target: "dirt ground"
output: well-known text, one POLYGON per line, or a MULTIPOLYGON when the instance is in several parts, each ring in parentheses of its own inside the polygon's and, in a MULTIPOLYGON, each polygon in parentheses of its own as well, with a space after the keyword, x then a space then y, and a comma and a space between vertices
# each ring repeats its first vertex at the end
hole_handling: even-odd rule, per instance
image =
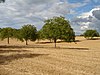
POLYGON ((2 41, 0 41, 0 75, 100 75, 100 40, 86 40, 85 38, 81 37, 76 37, 77 41, 77 44, 73 43, 59 42, 57 44, 57 48, 54 48, 54 43, 50 43, 47 41, 48 42, 41 41, 41 43, 33 42, 29 42, 29 45, 27 46, 25 46, 25 42, 21 42, 14 39, 10 40, 10 44, 8 45, 7 46, 6 40, 2 41))

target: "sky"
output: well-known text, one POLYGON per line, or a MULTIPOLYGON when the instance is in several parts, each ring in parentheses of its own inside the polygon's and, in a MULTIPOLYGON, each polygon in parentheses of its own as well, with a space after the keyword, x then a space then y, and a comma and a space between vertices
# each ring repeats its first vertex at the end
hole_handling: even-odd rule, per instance
POLYGON ((38 30, 41 29, 44 24, 44 21, 47 19, 51 18, 55 16, 64 16, 68 21, 69 19, 70 23, 76 34, 81 34, 85 31, 89 29, 96 29, 99 33, 100 31, 100 1, 98 0, 7 0, 3 3, 0 3, 0 28, 9 27, 16 28, 20 28, 24 25, 28 24, 32 24, 36 26, 38 30))

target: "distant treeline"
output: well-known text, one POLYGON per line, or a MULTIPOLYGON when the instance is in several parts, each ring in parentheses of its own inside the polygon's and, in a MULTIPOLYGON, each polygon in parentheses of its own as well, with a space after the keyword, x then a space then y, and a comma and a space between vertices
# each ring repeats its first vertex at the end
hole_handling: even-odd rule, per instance
POLYGON ((6 38, 8 39, 7 41, 9 45, 10 41, 9 43, 9 38, 15 38, 20 40, 21 41, 26 41, 26 45, 28 45, 28 40, 35 41, 35 40, 46 39, 53 40, 55 44, 55 48, 56 46, 57 39, 66 40, 64 41, 71 42, 75 42, 75 33, 73 29, 72 29, 70 24, 68 20, 65 20, 65 18, 61 16, 59 17, 54 17, 50 19, 44 21, 45 24, 44 25, 38 32, 37 29, 34 25, 30 24, 24 25, 19 29, 17 29, 9 27, 4 28, 0 28, 0 36, 1 40, 4 40, 6 38))

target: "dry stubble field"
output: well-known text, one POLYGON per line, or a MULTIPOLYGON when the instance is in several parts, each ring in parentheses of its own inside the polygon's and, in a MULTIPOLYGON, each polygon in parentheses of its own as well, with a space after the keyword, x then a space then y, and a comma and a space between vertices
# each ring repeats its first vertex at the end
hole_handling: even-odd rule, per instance
POLYGON ((44 43, 44 42, 36 44, 36 42, 29 42, 29 45, 27 46, 24 45, 24 42, 22 43, 13 39, 10 42, 12 43, 9 45, 6 44, 6 40, 2 41, 0 41, 0 75, 100 75, 100 40, 86 40, 82 37, 78 37, 75 39, 77 39, 80 41, 76 43, 78 44, 72 43, 64 43, 66 42, 57 43, 58 48, 53 48, 54 44, 52 43, 44 43))

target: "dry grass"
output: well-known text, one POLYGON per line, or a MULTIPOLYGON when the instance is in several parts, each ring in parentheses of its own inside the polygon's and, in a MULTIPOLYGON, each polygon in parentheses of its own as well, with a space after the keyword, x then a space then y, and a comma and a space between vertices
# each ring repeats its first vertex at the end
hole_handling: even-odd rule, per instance
POLYGON ((6 40, 0 42, 0 75, 100 75, 100 40, 86 40, 82 37, 77 37, 77 40, 80 40, 76 43, 78 44, 72 43, 67 43, 63 42, 61 43, 57 43, 57 47, 59 48, 53 48, 54 44, 52 43, 44 43, 44 41, 41 41, 42 43, 37 44, 33 42, 29 42, 29 45, 27 46, 23 45, 25 44, 24 42, 22 43, 13 39, 13 40, 9 41, 12 43, 9 45, 8 46, 5 42, 6 40))

